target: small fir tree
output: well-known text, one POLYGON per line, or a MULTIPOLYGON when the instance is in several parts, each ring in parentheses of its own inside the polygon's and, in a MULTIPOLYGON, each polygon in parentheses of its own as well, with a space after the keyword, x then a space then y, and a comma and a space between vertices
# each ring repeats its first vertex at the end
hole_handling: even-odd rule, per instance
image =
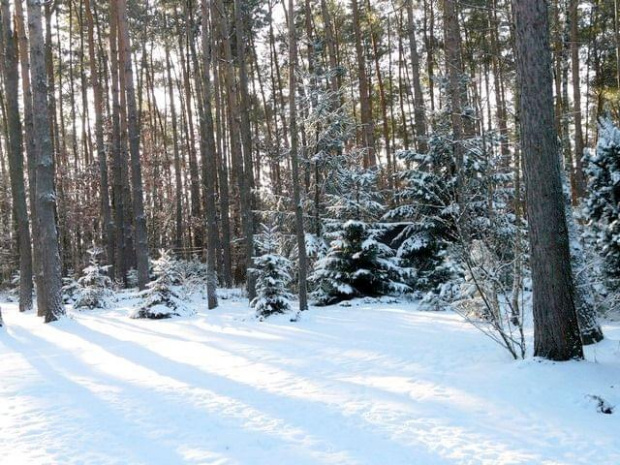
POLYGON ((156 278, 147 285, 147 290, 143 292, 143 303, 131 314, 131 318, 163 319, 170 318, 174 316, 188 316, 195 313, 186 306, 178 294, 173 288, 174 283, 179 281, 178 273, 175 261, 172 256, 170 251, 161 249, 160 256, 153 264, 154 271, 156 278))
POLYGON ((318 305, 329 305, 340 301, 363 296, 379 296, 389 294, 401 294, 410 290, 405 281, 408 275, 408 270, 401 267, 400 261, 390 247, 377 240, 377 230, 371 228, 364 222, 351 220, 343 224, 342 229, 335 240, 331 242, 329 251, 326 256, 317 262, 315 270, 309 280, 316 286, 313 295, 318 305))
POLYGON ((113 281, 106 273, 109 267, 100 265, 98 257, 102 252, 100 248, 94 247, 88 251, 89 257, 89 266, 84 269, 83 276, 78 279, 76 291, 74 294, 75 301, 74 308, 79 309, 85 309, 106 308, 108 300, 112 293, 113 281))
POLYGON ((71 304, 75 303, 76 297, 80 289, 80 287, 74 271, 70 269, 67 276, 62 279, 63 284, 62 291, 62 295, 63 303, 67 304, 71 304))
POLYGON ((256 277, 257 297, 253 299, 250 305, 256 312, 257 317, 261 319, 280 313, 285 313, 291 309, 290 300, 291 296, 288 290, 288 286, 292 280, 291 274, 292 262, 278 253, 277 227, 262 225, 263 233, 257 237, 256 244, 261 255, 254 259, 255 268, 252 270, 256 277))

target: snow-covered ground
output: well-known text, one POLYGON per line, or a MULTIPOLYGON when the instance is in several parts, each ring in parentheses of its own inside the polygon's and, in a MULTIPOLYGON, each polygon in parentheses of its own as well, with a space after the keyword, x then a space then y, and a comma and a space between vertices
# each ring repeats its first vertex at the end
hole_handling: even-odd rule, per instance
POLYGON ((518 362, 455 314, 418 312, 413 304, 355 303, 351 308, 331 307, 307 311, 296 324, 281 317, 261 323, 249 318, 245 301, 228 299, 215 311, 200 309, 195 317, 160 321, 129 320, 129 300, 113 310, 73 313, 71 318, 47 326, 32 314, 18 314, 15 304, 2 304, 6 327, 0 330, 0 463, 9 465, 64 464, 233 464, 256 465, 349 464, 401 465, 470 464, 620 464, 620 323, 605 325, 607 340, 587 350, 587 362, 552 363, 530 359, 518 362), (596 401, 589 396, 599 396, 618 408, 613 415, 598 413, 596 401))

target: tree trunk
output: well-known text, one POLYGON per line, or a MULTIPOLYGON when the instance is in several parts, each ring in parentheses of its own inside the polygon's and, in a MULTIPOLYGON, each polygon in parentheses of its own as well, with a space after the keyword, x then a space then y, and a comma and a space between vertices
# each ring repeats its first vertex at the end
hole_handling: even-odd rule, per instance
POLYGON ((570 168, 574 170, 575 187, 574 188, 576 195, 579 199, 584 197, 585 189, 585 183, 582 162, 584 147, 584 141, 582 125, 581 93, 580 72, 578 22, 579 18, 578 13, 578 0, 570 0, 570 38, 571 36, 570 45, 572 72, 573 102, 574 109, 575 139, 575 166, 570 168))
POLYGON ((121 153, 120 124, 120 116, 121 112, 119 90, 118 35, 118 17, 115 0, 110 0, 110 30, 109 34, 110 50, 110 63, 112 107, 111 116, 112 121, 111 136, 111 147, 113 182, 113 195, 115 250, 114 273, 118 281, 127 282, 128 262, 126 236, 125 232, 127 223, 124 191, 123 162, 121 153))
POLYGON ((527 208, 532 267, 535 355, 558 361, 584 357, 575 308, 575 292, 572 278, 568 235, 561 181, 561 170, 554 118, 548 14, 546 0, 513 0, 516 31, 517 70, 521 99, 521 137, 525 166, 525 182, 527 193, 527 208))
POLYGON ((354 37, 357 60, 357 71, 359 86, 359 93, 361 112, 361 120, 364 150, 364 165, 366 168, 376 166, 376 161, 374 131, 374 123, 372 117, 372 110, 370 100, 370 92, 368 88, 368 80, 366 72, 366 67, 364 50, 362 40, 360 13, 357 0, 351 0, 351 4, 353 16, 354 37))
POLYGON ((468 234, 465 227, 466 223, 463 215, 465 202, 463 190, 463 177, 464 149, 463 145, 464 127, 462 115, 466 91, 463 84, 463 71, 460 32, 457 7, 455 0, 443 0, 445 55, 446 53, 446 73, 448 77, 447 103, 451 118, 452 132, 452 141, 454 165, 452 170, 457 179, 456 198, 460 208, 459 220, 466 239, 468 234))
POLYGON ((132 201, 134 218, 134 227, 135 247, 137 263, 138 283, 140 289, 144 289, 149 281, 148 246, 146 219, 144 212, 142 178, 140 155, 140 130, 137 117, 137 110, 133 77, 133 71, 127 13, 127 0, 116 0, 118 6, 119 60, 124 67, 124 75, 125 79, 120 81, 125 85, 125 92, 127 108, 127 116, 129 140, 129 148, 131 160, 132 201))
POLYGON ((38 0, 27 0, 28 24, 30 36, 30 57, 32 82, 34 139, 36 154, 36 217, 38 237, 34 238, 40 243, 37 249, 39 255, 38 260, 40 264, 36 272, 38 314, 45 317, 45 323, 54 321, 65 314, 61 293, 62 280, 61 261, 58 246, 58 233, 55 213, 56 207, 56 198, 54 184, 54 172, 53 149, 50 131, 50 116, 48 108, 48 92, 45 59, 45 47, 43 35, 41 4, 38 0))
POLYGON ((181 167, 181 162, 178 135, 178 127, 174 88, 172 78, 172 65, 170 59, 170 50, 166 45, 165 53, 169 99, 169 105, 172 127, 174 164, 175 174, 175 236, 174 243, 178 253, 182 252, 183 244, 183 216, 182 199, 183 191, 181 167))
POLYGON ((296 227, 296 232, 298 251, 299 275, 299 310, 304 311, 308 309, 307 298, 307 257, 305 243, 305 237, 303 217, 303 205, 301 199, 301 193, 298 163, 298 138, 296 96, 297 34, 296 36, 295 19, 294 0, 289 0, 289 16, 288 20, 289 36, 289 62, 290 66, 289 77, 289 96, 290 118, 291 148, 291 158, 293 193, 293 200, 295 213, 296 227))
POLYGON ((32 309, 33 280, 31 238, 29 224, 23 167, 23 146, 22 127, 19 109, 19 92, 18 55, 16 37, 12 28, 11 14, 8 0, 2 0, 0 30, 0 37, 3 41, 4 50, 4 60, 2 66, 6 99, 6 111, 8 119, 8 151, 9 170, 13 203, 13 209, 17 225, 20 274, 19 307, 21 312, 32 309))
POLYGON ((30 202, 30 208, 32 228, 32 247, 33 251, 32 256, 34 273, 37 274, 39 264, 38 260, 39 252, 38 254, 39 241, 35 239, 39 237, 38 230, 38 225, 36 219, 36 149, 34 140, 33 103, 30 70, 29 45, 26 30, 23 7, 21 0, 15 3, 15 25, 19 47, 19 56, 22 86, 22 94, 24 117, 24 126, 25 144, 27 159, 28 195, 30 202))
POLYGON ((413 11, 413 0, 406 0, 407 14, 407 21, 410 51, 410 55, 412 75, 412 79, 414 98, 414 117, 416 132, 416 146, 421 153, 425 153, 428 148, 426 140, 427 135, 426 114, 422 91, 420 76, 420 72, 419 55, 417 49, 416 35, 413 11))
POLYGON ((215 270, 216 266, 218 235, 215 195, 216 189, 215 185, 217 168, 216 159, 216 149, 211 101, 212 95, 212 89, 210 76, 211 62, 211 48, 208 23, 209 7, 207 0, 201 0, 203 23, 202 27, 203 63, 203 109, 201 113, 201 145, 203 162, 206 166, 204 184, 205 182, 207 229, 207 288, 208 308, 212 309, 218 306, 216 291, 217 278, 215 270))
POLYGON ((86 0, 84 5, 88 27, 88 41, 89 59, 91 78, 91 83, 94 95, 95 125, 96 144, 100 175, 100 193, 101 197, 100 201, 103 227, 103 235, 108 264, 114 264, 114 226, 111 213, 109 191, 107 155, 105 145, 103 111, 104 111, 103 94, 97 64, 97 57, 95 49, 94 32, 94 21, 91 9, 90 0, 86 0))

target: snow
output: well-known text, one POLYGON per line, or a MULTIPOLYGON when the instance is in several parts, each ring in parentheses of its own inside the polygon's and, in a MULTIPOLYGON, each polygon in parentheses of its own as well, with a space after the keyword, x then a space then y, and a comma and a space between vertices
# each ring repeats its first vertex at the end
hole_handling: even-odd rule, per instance
POLYGON ((33 313, 19 314, 15 304, 1 304, 6 325, 0 332, 0 463, 13 464, 345 464, 407 465, 464 464, 620 464, 620 410, 608 416, 597 411, 597 396, 620 409, 620 323, 604 325, 608 339, 587 351, 587 362, 552 363, 533 359, 518 362, 454 313, 420 312, 414 303, 389 303, 370 299, 353 301, 352 307, 326 307, 305 312, 295 324, 287 314, 260 322, 251 317, 246 301, 223 295, 218 310, 206 311, 198 299, 192 304, 198 312, 195 316, 168 320, 132 320, 127 317, 137 300, 120 300, 119 308, 71 313, 71 317, 46 326, 33 313))

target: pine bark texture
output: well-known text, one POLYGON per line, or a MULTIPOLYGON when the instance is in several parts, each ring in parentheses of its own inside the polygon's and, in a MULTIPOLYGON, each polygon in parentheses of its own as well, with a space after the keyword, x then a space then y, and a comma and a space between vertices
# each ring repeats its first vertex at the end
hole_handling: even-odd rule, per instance
POLYGON ((54 184, 54 158, 50 127, 50 114, 48 108, 48 92, 42 20, 41 4, 40 0, 28 0, 27 4, 30 47, 31 76, 32 82, 34 140, 36 159, 36 191, 35 195, 37 231, 35 239, 39 244, 37 248, 39 266, 36 273, 38 314, 44 317, 46 323, 55 321, 65 313, 61 298, 62 276, 61 261, 58 246, 58 234, 56 218, 56 196, 54 184))
POLYGON ((521 139, 524 158, 524 171, 527 196, 527 210, 530 241, 533 290, 533 308, 535 332, 535 355, 559 361, 583 357, 582 347, 575 306, 575 293, 572 277, 568 234, 561 180, 561 170, 554 114, 553 103, 548 11, 545 0, 513 0, 516 30, 517 69, 521 100, 521 139))
POLYGON ((209 30, 207 21, 209 9, 208 0, 202 0, 201 5, 204 22, 202 35, 203 53, 203 110, 201 114, 201 143, 203 162, 206 166, 204 183, 205 191, 207 226, 207 288, 208 308, 212 309, 218 306, 216 291, 217 278, 216 271, 217 244, 218 240, 217 217, 215 197, 217 168, 216 161, 216 147, 211 103, 212 93, 210 74, 211 59, 209 30))
POLYGON ((0 37, 3 42, 4 59, 2 66, 4 77, 4 87, 6 94, 6 111, 8 122, 8 150, 9 170, 13 203, 13 209, 17 226, 20 273, 19 308, 21 312, 32 309, 33 283, 32 256, 30 229, 27 206, 27 197, 25 188, 23 162, 23 143, 21 119, 19 109, 19 83, 17 40, 12 27, 11 14, 8 0, 2 0, 1 8, 0 37))
POLYGON ((294 0, 289 0, 289 61, 291 68, 289 74, 289 95, 290 117, 291 147, 291 159, 293 190, 293 200, 295 213, 297 245, 298 249, 299 279, 299 307, 300 311, 304 311, 308 309, 307 298, 307 262, 303 214, 303 207, 301 199, 301 195, 300 178, 298 158, 298 136, 296 98, 296 75, 297 53, 297 38, 295 24, 294 0))
POLYGON ((132 201, 134 220, 135 249, 137 262, 138 284, 140 289, 145 289, 149 279, 148 248, 147 228, 144 210, 144 205, 142 179, 142 170, 140 156, 140 132, 133 77, 133 66, 132 62, 126 0, 116 0, 118 5, 117 13, 118 17, 119 57, 124 70, 124 80, 120 81, 124 84, 127 109, 127 118, 129 141, 129 149, 131 161, 131 171, 132 201))

